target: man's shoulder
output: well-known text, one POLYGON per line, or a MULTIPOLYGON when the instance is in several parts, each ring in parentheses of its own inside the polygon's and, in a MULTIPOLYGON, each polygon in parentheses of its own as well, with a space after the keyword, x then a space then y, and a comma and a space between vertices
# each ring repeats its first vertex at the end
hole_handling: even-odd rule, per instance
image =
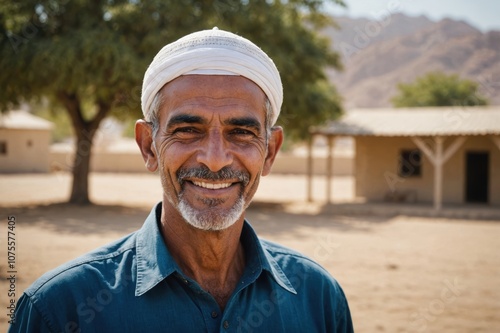
POLYGON ((348 310, 346 298, 341 286, 337 280, 324 268, 317 262, 311 258, 301 253, 276 243, 265 240, 261 240, 262 247, 269 257, 272 265, 277 265, 286 278, 281 278, 289 283, 296 292, 301 303, 308 304, 313 307, 317 304, 321 304, 326 308, 332 308, 338 316, 348 310))
POLYGON ((292 257, 297 259, 300 260, 312 261, 311 259, 299 252, 283 245, 270 241, 266 239, 259 238, 262 245, 264 249, 274 257, 278 257, 282 256, 287 257, 292 257))
POLYGON ((116 267, 126 259, 124 257, 127 253, 134 252, 136 244, 135 239, 135 232, 122 238, 100 247, 92 251, 70 261, 46 273, 36 280, 24 293, 30 297, 34 297, 39 293, 47 294, 52 288, 70 287, 79 282, 83 282, 87 283, 100 276, 104 278, 106 274, 115 274, 112 267, 116 267))
POLYGON ((297 251, 277 243, 263 239, 260 239, 261 243, 263 247, 272 258, 277 262, 280 267, 287 275, 292 271, 294 275, 299 271, 306 273, 311 277, 315 276, 320 279, 325 279, 330 281, 336 283, 335 279, 331 276, 329 272, 313 259, 297 251))

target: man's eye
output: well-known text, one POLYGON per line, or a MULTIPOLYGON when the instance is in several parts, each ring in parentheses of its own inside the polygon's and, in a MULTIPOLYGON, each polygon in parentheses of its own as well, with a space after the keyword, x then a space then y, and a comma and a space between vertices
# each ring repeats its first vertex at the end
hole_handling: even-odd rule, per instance
POLYGON ((181 128, 177 128, 172 131, 172 135, 174 135, 181 139, 185 138, 188 139, 198 136, 200 132, 197 128, 193 127, 179 127, 181 128))
POLYGON ((245 135, 252 136, 254 135, 254 133, 248 130, 244 129, 234 129, 230 132, 235 135, 247 136, 245 135))
POLYGON ((178 128, 173 131, 174 135, 176 133, 198 133, 198 130, 196 128, 192 127, 180 127, 182 128, 178 128))

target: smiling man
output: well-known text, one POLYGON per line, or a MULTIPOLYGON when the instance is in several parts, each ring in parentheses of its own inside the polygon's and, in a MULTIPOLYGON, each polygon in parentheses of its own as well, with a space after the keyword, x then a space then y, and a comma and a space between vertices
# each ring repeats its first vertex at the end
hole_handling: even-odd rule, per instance
POLYGON ((154 59, 144 77, 142 100, 144 119, 136 122, 136 139, 148 170, 159 173, 163 190, 163 200, 154 207, 140 230, 122 239, 75 260, 43 276, 28 289, 19 301, 15 321, 9 332, 353 332, 352 323, 346 299, 339 285, 323 268, 307 257, 281 246, 258 238, 244 214, 256 191, 261 177, 268 174, 283 140, 283 129, 275 125, 283 99, 280 76, 272 60, 252 42, 231 33, 214 29, 191 34, 163 48, 154 59))

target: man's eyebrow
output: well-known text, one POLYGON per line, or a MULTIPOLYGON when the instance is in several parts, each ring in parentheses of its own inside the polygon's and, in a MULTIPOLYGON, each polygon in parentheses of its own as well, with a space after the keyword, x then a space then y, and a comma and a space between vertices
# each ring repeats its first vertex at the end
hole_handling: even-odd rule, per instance
POLYGON ((192 115, 186 114, 182 114, 174 116, 168 121, 167 126, 167 128, 181 124, 205 124, 206 120, 203 118, 199 116, 192 115))
POLYGON ((237 126, 241 127, 252 128, 259 131, 261 130, 261 126, 260 122, 256 119, 251 117, 244 117, 240 118, 231 118, 223 122, 227 125, 237 126))

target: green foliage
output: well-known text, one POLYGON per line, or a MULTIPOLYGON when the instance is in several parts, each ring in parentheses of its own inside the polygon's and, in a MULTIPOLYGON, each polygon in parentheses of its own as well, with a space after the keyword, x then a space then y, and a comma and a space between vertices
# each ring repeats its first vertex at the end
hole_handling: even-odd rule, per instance
POLYGON ((122 136, 130 138, 135 138, 135 126, 136 120, 129 118, 130 119, 125 119, 123 122, 124 128, 122 134, 122 136))
POLYGON ((415 82, 407 84, 400 83, 398 86, 399 94, 391 100, 395 107, 413 107, 436 106, 465 106, 488 105, 487 100, 479 94, 478 90, 479 86, 476 82, 465 79, 460 79, 458 75, 449 75, 439 72, 432 72, 418 78, 415 82))
POLYGON ((143 74, 156 52, 164 45, 188 33, 217 26, 249 38, 266 51, 274 60, 281 73, 285 91, 285 99, 280 123, 286 126, 287 134, 295 138, 305 137, 309 126, 335 117, 341 110, 339 97, 334 88, 328 85, 323 71, 326 66, 340 68, 338 56, 330 51, 327 41, 316 34, 314 29, 331 22, 320 12, 324 1, 311 0, 279 1, 248 1, 155 0, 70 0, 25 0, 17 2, 0 0, 0 84, 3 88, 0 92, 0 107, 5 110, 20 102, 46 97, 54 104, 63 105, 62 92, 79 103, 82 119, 89 121, 97 114, 96 104, 110 103, 110 111, 120 118, 141 117, 140 94, 143 74))
MULTIPOLYGON (((26 0, 20 1, 0 0, 0 106, 0 111, 4 111, 22 102, 49 100, 55 110, 62 108, 67 112, 77 139, 70 203, 89 204, 88 182, 92 141, 101 121, 110 114, 123 119, 141 117, 140 96, 144 72, 156 53, 166 44, 192 32, 217 26, 248 38, 257 44, 273 58, 282 75, 285 92, 282 121, 290 138, 304 138, 309 127, 337 115, 340 110, 340 99, 334 89, 328 85, 324 72, 325 66, 340 67, 338 56, 330 51, 327 41, 313 31, 329 21, 320 11, 325 0, 244 0, 234 1, 212 0, 26 0)), ((331 0, 341 5, 341 0, 331 0)))
POLYGON ((32 105, 33 114, 40 117, 52 122, 55 126, 52 132, 52 142, 61 142, 73 135, 73 129, 71 125, 71 122, 66 112, 62 108, 58 107, 51 106, 46 103, 37 103, 36 105, 32 105))

